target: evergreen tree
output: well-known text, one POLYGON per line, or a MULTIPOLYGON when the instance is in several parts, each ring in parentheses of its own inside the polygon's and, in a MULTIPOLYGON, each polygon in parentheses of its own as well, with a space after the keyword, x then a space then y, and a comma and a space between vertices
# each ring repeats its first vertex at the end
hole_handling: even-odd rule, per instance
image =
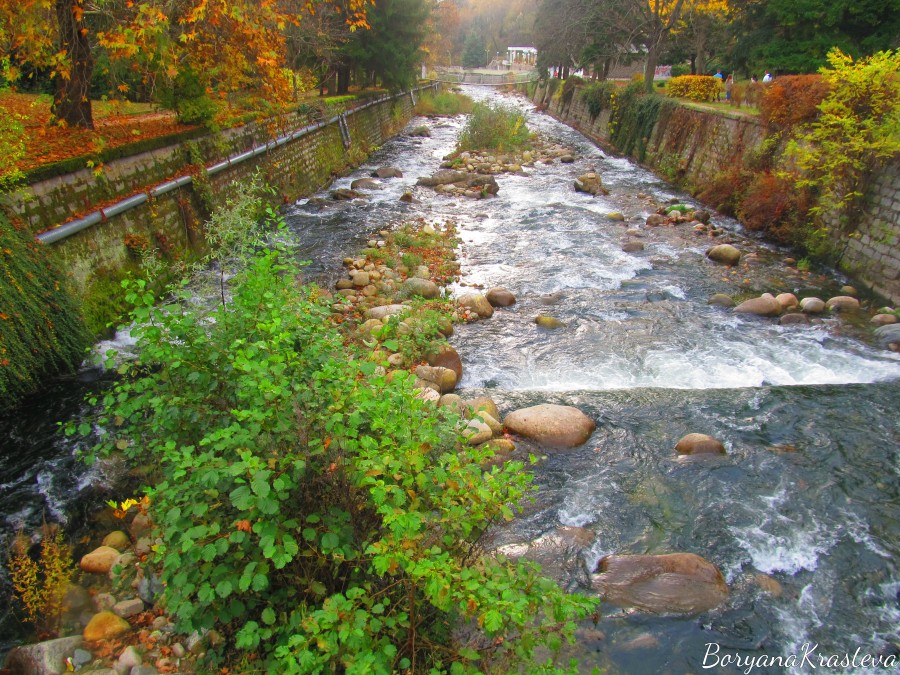
POLYGON ((487 64, 486 53, 486 45, 484 37, 479 31, 473 30, 467 35, 463 51, 462 64, 464 68, 476 68, 483 67, 487 64))

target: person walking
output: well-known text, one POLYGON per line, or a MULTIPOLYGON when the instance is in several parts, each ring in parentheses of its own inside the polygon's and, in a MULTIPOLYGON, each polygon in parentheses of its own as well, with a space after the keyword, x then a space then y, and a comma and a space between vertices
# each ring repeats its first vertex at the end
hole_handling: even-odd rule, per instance
POLYGON ((733 74, 729 74, 725 81, 725 98, 726 102, 730 102, 732 99, 732 93, 734 82, 733 78, 733 74))
POLYGON ((773 77, 770 73, 769 71, 766 71, 763 78, 762 83, 767 83, 772 82, 774 78, 773 77))

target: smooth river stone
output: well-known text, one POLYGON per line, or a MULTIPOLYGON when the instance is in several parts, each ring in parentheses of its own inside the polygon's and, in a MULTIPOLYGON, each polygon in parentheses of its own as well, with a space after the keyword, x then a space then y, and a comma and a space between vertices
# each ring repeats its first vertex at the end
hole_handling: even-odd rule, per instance
POLYGON ((572 448, 584 444, 596 428, 596 422, 576 407, 552 404, 542 404, 517 410, 506 416, 503 421, 504 427, 511 432, 526 437, 551 448, 572 448))

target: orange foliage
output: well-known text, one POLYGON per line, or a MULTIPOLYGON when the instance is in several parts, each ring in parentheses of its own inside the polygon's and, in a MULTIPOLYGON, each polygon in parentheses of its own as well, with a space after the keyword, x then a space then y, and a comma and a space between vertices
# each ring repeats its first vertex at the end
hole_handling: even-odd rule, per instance
POLYGON ((760 104, 760 113, 762 121, 771 129, 788 129, 794 126, 814 121, 819 113, 817 106, 823 101, 829 90, 827 83, 823 81, 821 74, 782 76, 765 85, 760 104))
POLYGON ((29 95, 6 92, 0 94, 0 106, 21 120, 24 127, 24 137, 26 151, 17 168, 24 171, 43 165, 79 156, 94 154, 105 148, 116 147, 144 139, 176 133, 193 127, 176 123, 174 113, 164 112, 155 112, 137 115, 107 114, 98 114, 95 123, 96 129, 70 128, 50 124, 50 104, 48 100, 29 95))
POLYGON ((750 230, 763 231, 779 242, 792 245, 798 243, 798 237, 812 202, 809 194, 802 190, 798 190, 789 178, 766 171, 755 174, 745 191, 737 213, 741 221, 750 230))

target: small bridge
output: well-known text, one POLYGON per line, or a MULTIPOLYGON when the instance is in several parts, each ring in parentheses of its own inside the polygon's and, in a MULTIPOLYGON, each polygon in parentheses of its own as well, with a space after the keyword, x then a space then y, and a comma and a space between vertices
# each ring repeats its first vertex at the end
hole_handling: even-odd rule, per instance
POLYGON ((482 69, 467 70, 458 68, 439 68, 432 79, 447 84, 461 84, 481 86, 505 86, 533 82, 539 79, 538 73, 534 70, 524 71, 505 71, 482 69))

